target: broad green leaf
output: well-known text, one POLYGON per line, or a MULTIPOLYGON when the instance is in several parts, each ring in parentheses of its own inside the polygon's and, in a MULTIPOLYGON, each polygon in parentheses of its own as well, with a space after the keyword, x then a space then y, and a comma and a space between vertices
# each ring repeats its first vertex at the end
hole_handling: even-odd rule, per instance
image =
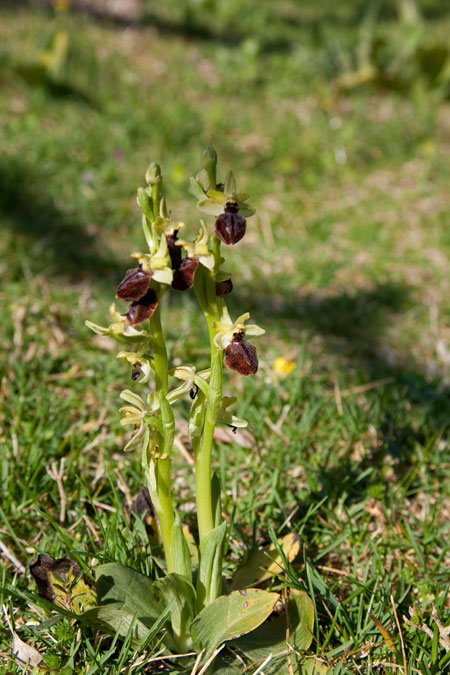
POLYGON ((251 589, 234 592, 227 596, 221 596, 202 610, 191 625, 191 635, 197 648, 206 650, 205 656, 212 653, 215 648, 223 642, 233 639, 246 634, 258 627, 271 613, 275 603, 278 599, 278 594, 256 589, 251 589))
POLYGON ((287 653, 286 637, 287 619, 289 620, 289 645, 299 652, 310 648, 313 635, 314 613, 313 603, 307 594, 303 591, 291 590, 288 606, 288 617, 284 613, 272 621, 266 622, 251 634, 234 641, 231 645, 240 651, 253 662, 263 660, 271 654, 287 653))
POLYGON ((181 637, 185 634, 192 620, 195 603, 195 591, 191 584, 183 577, 175 573, 154 581, 134 570, 118 563, 107 563, 96 568, 97 578, 97 596, 100 605, 107 607, 112 604, 131 616, 134 616, 147 627, 151 627, 168 608, 166 626, 167 632, 163 638, 164 643, 171 649, 179 649, 181 637))
POLYGON ((320 661, 315 657, 307 658, 301 661, 298 672, 299 675, 327 675, 330 670, 327 665, 320 661))
MULTIPOLYGON (((281 573, 284 569, 284 565, 281 557, 274 544, 268 545, 252 554, 248 560, 237 570, 233 578, 231 586, 232 591, 250 587, 257 585, 273 576, 281 573)), ((287 560, 291 563, 297 555, 300 547, 300 540, 297 533, 293 532, 279 540, 279 544, 287 560)))
POLYGON ((132 569, 118 563, 106 563, 95 568, 97 579, 97 597, 99 605, 106 605, 110 603, 122 603, 122 609, 132 615, 136 614, 141 621, 147 625, 151 625, 158 617, 163 609, 160 601, 154 598, 153 583, 151 579, 132 569))
POLYGON ((129 636, 131 630, 131 638, 134 643, 144 640, 149 634, 149 627, 139 620, 136 616, 122 608, 120 603, 116 603, 107 605, 96 607, 89 610, 82 615, 83 619, 91 623, 98 625, 109 633, 118 633, 121 637, 125 637, 129 636))
POLYGON ((222 588, 222 570, 223 546, 226 533, 226 524, 224 521, 220 526, 213 529, 205 536, 200 546, 200 559, 198 576, 197 581, 197 611, 199 611, 216 599, 220 595, 222 588))
POLYGON ((194 588, 190 582, 184 577, 178 574, 173 573, 157 580, 153 583, 152 590, 154 598, 158 600, 163 607, 170 605, 170 628, 176 648, 181 651, 187 651, 191 649, 192 645, 189 635, 189 630, 194 617, 194 612, 196 596, 194 588))
POLYGON ((225 649, 220 652, 211 665, 207 675, 242 675, 242 662, 237 659, 235 654, 226 649, 225 649))
POLYGON ((172 543, 173 557, 174 571, 187 579, 192 584, 192 568, 191 557, 188 545, 183 530, 180 514, 177 512, 175 517, 175 521, 172 530, 172 543))

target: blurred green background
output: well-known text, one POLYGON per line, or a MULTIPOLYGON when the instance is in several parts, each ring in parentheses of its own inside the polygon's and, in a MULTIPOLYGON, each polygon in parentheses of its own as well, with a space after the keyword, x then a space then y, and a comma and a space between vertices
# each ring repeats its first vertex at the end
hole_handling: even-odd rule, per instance
MULTIPOLYGON (((450 297, 449 291, 450 19, 447 0, 341 0, 253 0, 79 1, 57 0, 53 3, 2 2, 0 9, 0 291, 2 381, 0 396, 2 456, 2 537, 25 565, 38 549, 57 556, 81 547, 90 555, 106 548, 109 555, 139 565, 139 549, 125 543, 118 550, 83 519, 86 513, 95 521, 91 499, 106 506, 107 526, 123 525, 119 499, 138 490, 141 480, 139 460, 121 455, 126 436, 118 422, 119 393, 129 379, 110 344, 89 335, 84 319, 104 323, 118 282, 129 265, 128 254, 143 244, 135 192, 152 160, 162 164, 171 213, 195 231, 199 216, 187 192, 188 178, 198 170, 201 147, 214 144, 223 173, 233 167, 240 190, 250 193, 257 211, 241 244, 225 252, 236 283, 230 306, 235 315, 247 310, 268 332, 258 343, 261 367, 255 380, 229 379, 229 392, 238 391, 242 404, 237 413, 249 419, 251 436, 243 445, 218 444, 216 465, 229 484, 224 507, 229 516, 237 506, 238 549, 261 540, 269 521, 280 527, 287 521, 304 536, 305 554, 316 564, 353 571, 373 554, 368 533, 379 517, 373 503, 385 514, 375 552, 386 582, 379 607, 389 608, 389 593, 396 588, 406 606, 417 597, 426 609, 441 598, 448 580, 450 297), (48 468, 65 457, 66 533, 42 522, 59 516, 60 496, 48 468), (297 368, 284 378, 272 368, 279 356, 294 360, 297 368), (257 477, 254 473, 255 457, 264 458, 257 477)), ((173 358, 206 364, 205 335, 190 294, 172 298, 165 317, 173 358)), ((191 484, 183 456, 175 459, 181 499, 190 520, 191 484)), ((356 617, 352 645, 363 644, 375 624, 362 628, 356 617)), ((332 632, 326 642, 340 655, 345 636, 332 632)), ((348 616, 358 616, 358 599, 347 604, 348 616)), ((423 655, 423 644, 410 663, 423 655)))

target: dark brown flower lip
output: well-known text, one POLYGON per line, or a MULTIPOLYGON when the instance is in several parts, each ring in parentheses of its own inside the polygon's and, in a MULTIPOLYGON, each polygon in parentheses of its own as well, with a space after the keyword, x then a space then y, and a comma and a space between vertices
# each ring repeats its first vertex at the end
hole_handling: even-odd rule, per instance
POLYGON ((236 212, 226 211, 217 217, 215 224, 215 233, 225 245, 233 245, 240 241, 244 235, 246 230, 246 220, 236 212))
POLYGON ((231 279, 227 279, 227 280, 216 282, 215 287, 217 296, 222 296, 227 295, 231 293, 233 289, 233 284, 231 279))
POLYGON ((158 304, 158 299, 155 291, 151 288, 149 288, 145 295, 137 300, 131 303, 125 316, 128 324, 132 326, 136 325, 150 318, 153 314, 158 304))
POLYGON ((145 295, 149 287, 151 279, 151 274, 138 267, 127 271, 125 276, 118 286, 116 292, 116 297, 130 302, 138 300, 145 295))
POLYGON ((258 360, 255 346, 245 340, 243 333, 236 333, 230 343, 225 350, 224 364, 231 370, 245 376, 257 373, 258 368, 258 360))
POLYGON ((184 291, 190 289, 193 285, 196 271, 199 263, 197 259, 186 257, 181 263, 178 269, 174 271, 172 286, 173 290, 184 291))
POLYGON ((181 247, 176 245, 177 239, 178 230, 174 230, 172 234, 166 234, 166 238, 168 247, 169 254, 171 261, 172 268, 174 271, 179 269, 180 265, 182 261, 182 252, 181 247))

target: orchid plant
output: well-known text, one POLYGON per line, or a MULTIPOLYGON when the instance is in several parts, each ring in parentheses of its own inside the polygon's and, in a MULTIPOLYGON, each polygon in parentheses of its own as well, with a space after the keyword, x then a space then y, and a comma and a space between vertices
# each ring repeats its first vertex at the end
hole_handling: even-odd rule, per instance
MULTIPOLYGON (((132 377, 139 383, 150 382, 151 389, 144 398, 126 388, 120 396, 127 404, 121 410, 124 415, 122 425, 135 425, 136 431, 124 449, 141 448, 143 466, 151 498, 157 513, 168 573, 185 572, 186 560, 180 562, 175 555, 173 534, 175 519, 171 480, 171 461, 175 432, 174 406, 182 397, 191 397, 189 429, 195 461, 197 516, 200 546, 214 529, 221 525, 222 517, 215 501, 211 469, 214 429, 219 422, 236 427, 247 425, 228 411, 231 400, 223 397, 223 365, 243 375, 255 374, 258 367, 256 348, 246 340, 247 336, 263 335, 264 330, 255 325, 244 325, 249 318, 248 312, 232 322, 226 303, 226 296, 232 289, 231 277, 222 269, 221 242, 232 246, 244 236, 247 222, 240 212, 250 217, 255 211, 244 201, 248 196, 236 193, 236 184, 232 171, 228 174, 224 184, 218 184, 216 177, 217 156, 214 150, 208 146, 203 153, 203 169, 191 183, 200 210, 217 214, 215 233, 210 235, 202 220, 198 235, 192 243, 177 237, 184 224, 173 220, 166 204, 160 167, 152 163, 146 174, 147 187, 138 189, 138 202, 142 210, 142 225, 148 251, 131 253, 139 265, 129 270, 117 288, 116 297, 130 303, 125 314, 119 314, 115 306, 111 306, 112 322, 107 328, 88 321, 87 326, 97 333, 109 336, 127 345, 129 350, 117 355, 133 364, 132 377), (187 291, 192 287, 206 321, 210 342, 211 357, 209 369, 198 372, 190 363, 171 370, 161 320, 161 303, 168 290, 187 291), (182 384, 170 389, 171 377, 181 380, 182 384)), ((208 581, 204 596, 212 600, 220 593, 221 584, 208 581)))
MULTIPOLYGON (((222 516, 219 479, 211 469, 215 427, 222 423, 235 429, 248 424, 229 411, 236 398, 223 395, 223 366, 244 376, 254 375, 258 368, 257 351, 247 338, 263 335, 264 329, 250 322, 248 312, 232 320, 226 300, 233 288, 230 274, 223 269, 222 244, 233 247, 246 235, 246 219, 254 213, 246 194, 237 191, 235 177, 230 170, 222 183, 217 178, 217 154, 211 146, 202 151, 202 169, 190 184, 199 210, 215 217, 214 230, 202 220, 194 242, 177 237, 185 223, 174 220, 165 200, 161 168, 153 162, 145 174, 146 186, 138 188, 137 200, 142 212, 142 227, 147 249, 131 253, 137 264, 126 272, 116 291, 117 300, 130 303, 123 313, 111 304, 111 323, 105 327, 87 320, 86 325, 96 333, 113 339, 122 345, 117 357, 130 364, 133 387, 122 390, 122 425, 134 427, 124 450, 141 453, 142 465, 164 555, 163 575, 154 580, 115 562, 95 567, 96 595, 84 604, 84 619, 137 641, 162 640, 168 659, 175 659, 174 654, 197 654, 197 666, 205 673, 225 641, 243 652, 251 646, 242 636, 251 632, 261 642, 262 625, 280 599, 279 594, 255 587, 278 574, 299 550, 298 536, 293 533, 255 553, 240 567, 227 587, 222 572, 227 523, 222 516), (171 367, 160 309, 169 291, 186 292, 192 289, 204 317, 209 337, 210 367, 199 371, 192 363, 171 367), (171 464, 174 449, 176 408, 183 398, 190 402, 188 427, 195 465, 195 489, 198 543, 184 526, 174 504, 171 464)), ((308 648, 312 640, 313 605, 306 594, 295 590, 289 600, 284 596, 286 614, 291 608, 298 620, 290 619, 291 643, 299 649, 308 648)), ((287 653, 285 618, 279 617, 269 625, 268 648, 287 653)), ((41 585, 58 572, 58 562, 40 555, 31 572, 41 585)), ((65 579, 68 563, 65 557, 61 574, 65 579)), ((90 590, 86 578, 82 588, 90 590)), ((79 572, 74 565, 72 578, 79 572)), ((186 672, 180 665, 175 672, 186 672)))

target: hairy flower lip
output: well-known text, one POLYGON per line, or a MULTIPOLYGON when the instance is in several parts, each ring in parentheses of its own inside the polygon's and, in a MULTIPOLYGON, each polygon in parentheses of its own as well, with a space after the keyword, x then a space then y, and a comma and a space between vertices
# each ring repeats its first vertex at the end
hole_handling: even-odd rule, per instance
POLYGON ((219 296, 229 295, 232 292, 233 288, 233 284, 231 279, 225 279, 227 280, 220 281, 216 281, 215 285, 216 295, 219 296))
POLYGON ((225 350, 224 364, 231 370, 245 376, 257 373, 258 368, 258 361, 256 347, 245 340, 242 333, 237 333, 225 350))
POLYGON ((116 291, 116 297, 126 301, 134 301, 138 300, 146 294, 151 280, 151 274, 140 267, 127 270, 125 277, 119 284, 116 291))
POLYGON ((242 239, 245 234, 246 228, 246 220, 236 211, 231 211, 226 209, 223 213, 218 216, 215 222, 215 233, 225 245, 233 245, 242 239))
POLYGON ((186 257, 181 263, 178 269, 174 271, 174 275, 172 283, 172 288, 175 290, 182 291, 189 290, 193 286, 195 274, 199 263, 199 261, 194 258, 186 257))
POLYGON ((151 288, 149 288, 145 295, 131 303, 126 314, 126 320, 129 325, 134 326, 150 318, 153 314, 158 304, 158 299, 155 291, 151 288))

